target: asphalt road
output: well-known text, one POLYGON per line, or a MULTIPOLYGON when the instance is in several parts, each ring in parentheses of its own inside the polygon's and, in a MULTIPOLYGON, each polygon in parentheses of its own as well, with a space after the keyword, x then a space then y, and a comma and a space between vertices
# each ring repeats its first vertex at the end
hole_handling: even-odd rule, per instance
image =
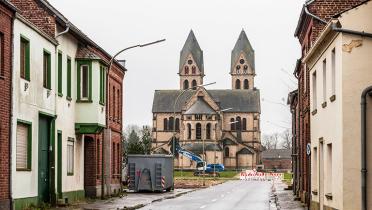
POLYGON ((229 181, 219 185, 204 189, 195 191, 173 199, 169 199, 147 205, 140 209, 147 210, 219 210, 263 210, 270 209, 270 205, 269 203, 272 183, 268 181, 236 181, 229 181))

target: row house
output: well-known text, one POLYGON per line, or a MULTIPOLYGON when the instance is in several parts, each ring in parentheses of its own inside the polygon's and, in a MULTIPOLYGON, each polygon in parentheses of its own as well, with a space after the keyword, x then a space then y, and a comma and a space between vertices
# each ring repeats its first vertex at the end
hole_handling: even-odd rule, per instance
POLYGON ((372 181, 372 175, 366 171, 372 168, 372 145, 366 142, 372 140, 372 132, 371 128, 372 118, 372 79, 371 70, 372 62, 371 58, 372 52, 372 2, 368 0, 356 5, 333 16, 319 35, 303 60, 309 71, 310 78, 311 142, 311 209, 348 209, 363 210, 372 208, 372 188, 368 187, 372 181))
POLYGON ((0 209, 10 209, 11 198, 10 193, 10 156, 11 120, 11 113, 12 105, 11 107, 12 94, 11 90, 12 78, 12 46, 13 22, 16 8, 6 0, 0 0, 0 91, 1 94, 0 99, 0 152, 1 150, 0 157, 0 209))
POLYGON ((311 139, 310 134, 311 125, 310 120, 311 113, 310 106, 310 82, 309 69, 303 61, 303 59, 308 53, 324 28, 334 15, 340 12, 359 4, 365 0, 306 0, 302 8, 301 12, 295 32, 295 37, 297 37, 301 47, 301 56, 298 60, 294 73, 294 74, 298 81, 297 98, 296 106, 298 106, 298 113, 296 116, 297 120, 293 120, 292 126, 295 130, 296 136, 293 137, 296 144, 292 146, 297 150, 292 154, 296 160, 297 164, 295 174, 295 195, 303 202, 309 206, 311 197, 310 186, 311 186, 310 173, 310 164, 311 160, 310 155, 307 154, 307 147, 310 143, 311 139))
POLYGON ((103 194, 111 194, 119 192, 121 176, 121 141, 122 119, 122 94, 123 80, 126 69, 116 61, 108 72, 110 55, 90 39, 45 0, 10 0, 17 10, 13 26, 13 79, 12 124, 11 149, 12 156, 11 174, 12 198, 14 202, 14 209, 22 209, 32 204, 37 205, 41 203, 68 203, 89 196, 95 197, 103 194), (110 95, 106 98, 106 87, 110 88, 110 95), (109 87, 106 79, 109 71, 109 87))

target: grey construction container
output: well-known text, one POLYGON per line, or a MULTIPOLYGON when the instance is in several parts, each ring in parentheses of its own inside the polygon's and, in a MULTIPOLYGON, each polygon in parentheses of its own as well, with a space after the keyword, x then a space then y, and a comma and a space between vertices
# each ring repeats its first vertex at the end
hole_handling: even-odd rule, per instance
POLYGON ((159 155, 155 154, 153 155, 128 155, 128 189, 137 192, 141 191, 162 192, 165 190, 168 191, 174 189, 173 174, 173 155, 159 155))

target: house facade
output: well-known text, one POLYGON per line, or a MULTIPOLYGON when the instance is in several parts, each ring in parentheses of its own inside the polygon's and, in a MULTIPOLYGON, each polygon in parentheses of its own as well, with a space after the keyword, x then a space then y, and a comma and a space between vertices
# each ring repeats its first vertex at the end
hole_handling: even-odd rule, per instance
POLYGON ((106 98, 106 87, 109 62, 111 56, 91 40, 46 1, 40 0, 11 0, 19 12, 14 21, 13 86, 12 153, 12 177, 11 182, 15 209, 22 209, 32 204, 36 205, 42 203, 69 203, 87 196, 95 197, 101 195, 102 189, 102 182, 105 194, 112 194, 117 192, 120 187, 121 146, 121 132, 122 88, 122 82, 126 69, 117 62, 112 65, 109 75, 109 88, 114 89, 106 98), (107 132, 103 132, 106 126, 106 117, 110 117, 107 132), (107 101, 112 104, 107 110, 107 101), (102 165, 106 166, 102 171, 102 165))
POLYGON ((1 0, 0 3, 0 87, 1 91, 0 104, 1 107, 0 112, 0 152, 1 150, 0 159, 0 171, 1 175, 0 180, 0 209, 10 209, 11 205, 10 175, 10 161, 11 153, 10 149, 11 141, 11 112, 12 108, 11 104, 12 98, 12 47, 13 43, 12 39, 13 29, 13 22, 16 9, 9 1, 1 0))
MULTIPOLYGON (((310 117, 311 113, 310 106, 310 81, 309 68, 304 64, 303 59, 311 48, 321 32, 334 15, 358 4, 365 0, 306 0, 302 9, 295 32, 295 37, 297 37, 301 46, 301 56, 298 64, 295 69, 294 74, 298 81, 298 98, 299 114, 297 115, 298 121, 296 121, 298 128, 298 146, 297 151, 294 155, 298 156, 299 165, 297 177, 299 182, 297 184, 296 194, 302 201, 308 205, 310 205, 310 199, 311 195, 310 190, 311 181, 310 166, 311 158, 306 152, 306 147, 310 142, 310 117)), ((296 127, 294 124, 292 127, 296 127)))
POLYGON ((292 156, 291 158, 292 151, 289 149, 267 149, 269 150, 264 150, 262 153, 262 161, 265 170, 272 171, 283 172, 287 172, 292 170, 292 156))
POLYGON ((370 96, 366 95, 366 113, 362 115, 361 98, 363 91, 372 84, 371 68, 372 64, 370 57, 372 53, 372 1, 366 1, 335 15, 329 22, 319 36, 303 61, 309 69, 310 81, 310 108, 312 112, 311 119, 311 175, 311 190, 312 194, 311 209, 372 209, 371 187, 363 188, 363 183, 371 183, 372 177, 369 173, 363 174, 363 170, 372 169, 372 146, 368 144, 364 145, 360 139, 365 135, 368 142, 372 137, 372 132, 369 128, 372 121, 372 100, 370 96), (366 117, 367 128, 364 133, 362 127, 362 117, 366 117), (361 158, 362 151, 366 151, 366 156, 361 158), (366 167, 363 166, 363 161, 366 161, 366 167))
MULTIPOLYGON (((180 85, 180 90, 155 90, 152 112, 153 116, 152 148, 155 153, 172 153, 170 142, 174 133, 180 144, 183 148, 205 159, 207 163, 222 163, 227 168, 254 168, 261 162, 260 113, 260 98, 259 91, 254 85, 255 70, 254 61, 254 51, 244 31, 242 31, 232 53, 230 74, 233 88, 224 90, 208 90, 203 87, 204 72, 203 53, 192 30, 191 31, 181 52, 179 69, 180 85)), ((175 161, 175 167, 189 169, 196 167, 196 163, 179 154, 175 161)))

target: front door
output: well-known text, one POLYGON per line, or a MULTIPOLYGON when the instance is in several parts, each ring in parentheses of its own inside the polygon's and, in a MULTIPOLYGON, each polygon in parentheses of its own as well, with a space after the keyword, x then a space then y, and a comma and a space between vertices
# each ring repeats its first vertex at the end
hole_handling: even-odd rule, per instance
POLYGON ((39 121, 39 145, 38 168, 38 190, 39 198, 41 202, 49 203, 50 201, 50 181, 49 174, 50 176, 49 167, 49 157, 50 135, 50 120, 47 118, 40 116, 39 121))

